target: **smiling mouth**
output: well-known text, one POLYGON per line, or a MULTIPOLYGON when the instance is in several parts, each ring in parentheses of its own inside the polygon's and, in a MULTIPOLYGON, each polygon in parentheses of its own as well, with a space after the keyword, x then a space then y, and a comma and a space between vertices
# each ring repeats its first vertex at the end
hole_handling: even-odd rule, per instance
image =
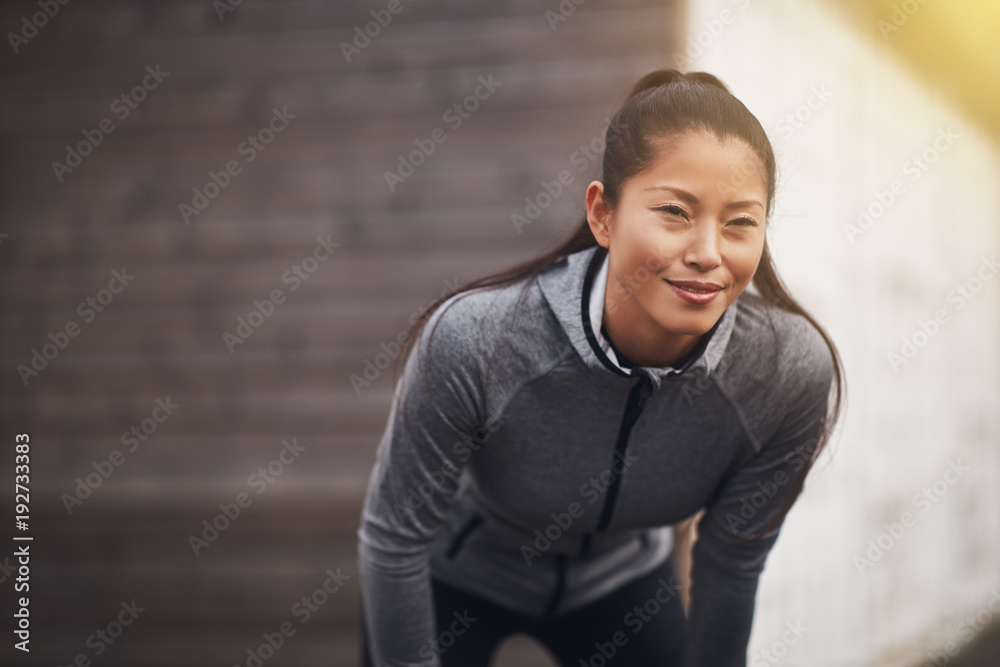
POLYGON ((701 283, 690 281, 674 281, 666 280, 669 284, 695 294, 711 294, 720 291, 723 287, 710 283, 701 283))
POLYGON ((682 281, 674 282, 665 279, 665 282, 670 285, 675 294, 681 299, 689 304, 696 306, 705 306, 715 301, 723 288, 713 283, 704 283, 693 281, 682 281))

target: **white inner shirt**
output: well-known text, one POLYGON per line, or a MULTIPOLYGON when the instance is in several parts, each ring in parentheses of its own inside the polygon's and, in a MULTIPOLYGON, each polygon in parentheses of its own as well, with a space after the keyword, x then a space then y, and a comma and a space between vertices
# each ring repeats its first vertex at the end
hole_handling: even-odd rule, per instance
POLYGON ((599 344, 611 361, 626 373, 632 372, 619 362, 617 356, 602 332, 605 296, 609 269, 609 257, 606 252, 600 268, 595 275, 591 291, 589 309, 592 329, 599 344))
MULTIPOLYGON (((622 365, 610 344, 601 331, 604 312, 604 306, 609 270, 609 256, 606 252, 600 268, 596 273, 591 287, 589 310, 592 330, 599 344, 610 360, 619 368, 625 372, 631 374, 631 369, 622 365)), ((668 365, 659 368, 676 370, 676 366, 668 365)))

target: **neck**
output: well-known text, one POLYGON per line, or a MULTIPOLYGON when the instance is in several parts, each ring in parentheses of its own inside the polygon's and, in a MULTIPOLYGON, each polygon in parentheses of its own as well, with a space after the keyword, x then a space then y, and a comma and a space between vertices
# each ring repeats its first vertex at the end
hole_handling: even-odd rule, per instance
POLYGON ((604 328, 612 344, 633 363, 649 367, 661 367, 673 365, 690 354, 705 334, 693 335, 676 334, 665 331, 643 311, 637 305, 631 297, 627 295, 621 303, 610 304, 610 289, 605 293, 605 307, 604 328))

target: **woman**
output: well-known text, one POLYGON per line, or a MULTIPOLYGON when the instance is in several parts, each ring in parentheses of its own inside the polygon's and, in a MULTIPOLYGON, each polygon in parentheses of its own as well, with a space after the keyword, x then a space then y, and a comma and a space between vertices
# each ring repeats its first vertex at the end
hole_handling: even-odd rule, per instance
POLYGON ((775 192, 775 159, 765 132, 751 113, 711 74, 659 70, 640 78, 607 129, 602 179, 588 185, 586 218, 571 239, 540 258, 479 281, 434 302, 410 334, 417 347, 406 359, 369 485, 358 532, 362 606, 362 661, 382 667, 409 665, 487 666, 499 642, 514 632, 535 636, 564 667, 583 665, 722 667, 744 665, 759 573, 812 463, 828 438, 840 412, 842 369, 833 341, 786 291, 772 264, 764 235, 775 192), (675 575, 671 526, 703 510, 690 558, 690 602, 685 610, 675 575))

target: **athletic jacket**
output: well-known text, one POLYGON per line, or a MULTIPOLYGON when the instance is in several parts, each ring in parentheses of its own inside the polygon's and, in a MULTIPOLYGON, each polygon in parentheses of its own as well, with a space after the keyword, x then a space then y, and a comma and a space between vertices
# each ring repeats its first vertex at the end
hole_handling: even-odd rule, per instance
MULTIPOLYGON (((754 290, 744 290, 686 358, 666 368, 635 366, 616 353, 600 330, 607 276, 607 250, 596 245, 550 264, 535 280, 501 288, 480 288, 453 296, 434 312, 406 363, 395 392, 366 495, 357 536, 361 591, 373 658, 377 667, 437 667, 448 642, 437 641, 449 628, 436 628, 429 576, 533 617, 560 615, 591 602, 662 564, 672 551, 671 526, 706 507, 693 550, 686 667, 744 667, 759 575, 778 534, 778 527, 752 540, 780 512, 793 478, 811 456, 826 412, 834 362, 820 334, 803 317, 768 307, 754 290)), ((607 641, 615 631, 642 632, 642 614, 629 614, 595 641, 607 641)))

